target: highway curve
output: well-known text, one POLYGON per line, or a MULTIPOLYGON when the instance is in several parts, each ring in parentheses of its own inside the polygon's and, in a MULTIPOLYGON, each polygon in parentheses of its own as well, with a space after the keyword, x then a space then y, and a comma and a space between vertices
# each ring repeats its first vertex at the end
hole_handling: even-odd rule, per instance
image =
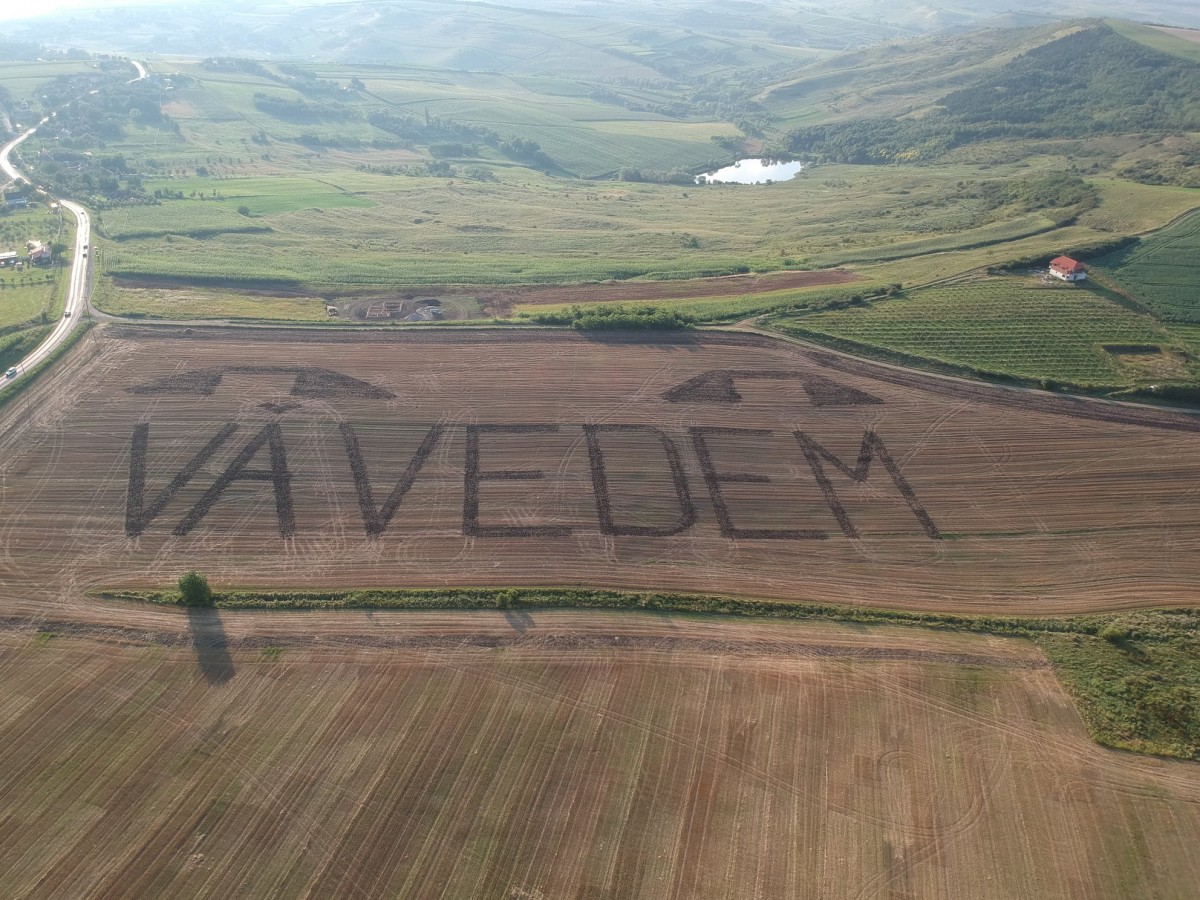
MULTIPOLYGON (((0 382, 0 391, 24 377, 35 367, 51 356, 68 338, 86 307, 88 290, 90 282, 88 260, 86 254, 90 241, 90 215, 84 207, 71 201, 59 199, 60 205, 75 217, 77 224, 73 257, 69 269, 69 280, 64 312, 47 338, 15 366, 17 374, 0 382)), ((30 180, 11 162, 11 151, 36 131, 36 127, 29 129, 0 149, 0 168, 9 179, 19 182, 30 180)))

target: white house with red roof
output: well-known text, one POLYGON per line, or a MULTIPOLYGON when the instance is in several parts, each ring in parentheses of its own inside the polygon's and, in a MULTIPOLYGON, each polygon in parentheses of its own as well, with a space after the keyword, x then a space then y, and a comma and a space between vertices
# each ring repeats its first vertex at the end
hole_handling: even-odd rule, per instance
POLYGON ((1084 280, 1087 276, 1086 267, 1081 263, 1067 256, 1059 256, 1051 261, 1049 268, 1049 275, 1068 282, 1076 282, 1084 280))

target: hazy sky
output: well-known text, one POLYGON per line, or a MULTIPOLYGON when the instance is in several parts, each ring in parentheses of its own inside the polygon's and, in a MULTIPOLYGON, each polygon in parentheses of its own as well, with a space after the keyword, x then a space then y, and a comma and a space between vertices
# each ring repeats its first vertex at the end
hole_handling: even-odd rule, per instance
POLYGON ((20 2, 20 0, 0 0, 0 23, 25 18, 29 18, 59 11, 83 8, 96 8, 134 5, 140 3, 162 2, 162 0, 123 0, 119 3, 115 3, 110 0, 36 0, 36 2, 20 2))

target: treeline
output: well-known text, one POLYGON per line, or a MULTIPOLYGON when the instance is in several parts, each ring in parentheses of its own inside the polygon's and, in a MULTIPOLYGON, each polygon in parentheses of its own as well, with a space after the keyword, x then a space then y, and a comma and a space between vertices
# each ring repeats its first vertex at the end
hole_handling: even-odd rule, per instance
POLYGON ((516 137, 500 141, 496 148, 508 158, 545 169, 557 168, 557 164, 543 151, 538 143, 531 140, 516 137))
POLYGON ((1049 253, 1043 253, 1012 259, 999 266, 989 268, 989 272, 1007 273, 1018 272, 1026 269, 1044 267, 1054 258, 1062 254, 1083 261, 1090 261, 1119 251, 1137 245, 1141 239, 1136 236, 1123 236, 1121 237, 1068 246, 1049 253))
POLYGON ((377 110, 368 114, 367 119, 372 126, 414 143, 423 143, 430 147, 432 153, 435 146, 440 149, 434 156, 466 156, 468 150, 475 152, 477 143, 491 146, 508 158, 544 169, 556 169, 559 165, 534 141, 518 137, 502 138, 498 132, 485 126, 473 125, 442 117, 430 116, 427 111, 423 118, 396 114, 385 110, 377 110))
POLYGON ((408 141, 427 144, 436 141, 482 142, 493 145, 500 143, 500 135, 491 128, 459 122, 452 119, 425 114, 423 118, 414 116, 401 115, 385 110, 374 110, 367 115, 367 121, 373 126, 408 141))
POLYGON ((330 79, 319 78, 315 73, 292 64, 286 63, 278 63, 276 67, 282 75, 276 79, 285 85, 310 96, 323 97, 343 95, 352 90, 360 89, 361 82, 353 78, 349 89, 338 82, 330 79))
POLYGON ((361 118, 361 113, 343 104, 335 102, 316 102, 299 98, 289 99, 279 95, 256 92, 253 97, 253 105, 261 111, 280 119, 305 122, 316 121, 344 121, 361 118))
POLYGON ((604 305, 587 307, 573 306, 562 312, 535 313, 528 316, 529 320, 538 324, 570 327, 582 331, 611 330, 675 330, 692 328, 696 321, 692 316, 666 308, 650 305, 640 306, 604 305))
POLYGON ((1030 51, 972 87, 949 94, 938 102, 938 111, 918 119, 867 119, 798 129, 789 134, 785 144, 791 152, 825 160, 846 163, 916 162, 934 159, 959 146, 999 138, 1069 138, 1100 134, 1161 130, 1200 131, 1200 66, 1153 50, 1120 35, 1105 25, 1072 34, 1030 51))
POLYGON ((474 181, 487 182, 494 182, 498 180, 493 172, 485 166, 474 165, 468 166, 456 166, 443 159, 434 159, 418 164, 401 165, 389 164, 362 164, 357 167, 357 171, 393 176, 428 177, 439 177, 444 178, 463 177, 474 181))
MULTIPOLYGON (((774 119, 762 106, 752 99, 753 90, 720 78, 704 79, 692 87, 684 96, 659 102, 636 100, 606 88, 598 88, 589 92, 588 98, 596 102, 612 104, 634 112, 645 112, 677 119, 693 117, 709 117, 732 123, 747 135, 762 136, 774 119)), ((636 85, 646 89, 659 89, 658 85, 643 84, 636 85)))
POLYGON ((231 57, 211 57, 203 60, 200 65, 206 71, 248 74, 270 79, 276 77, 265 66, 254 60, 231 57))
POLYGON ((617 180, 623 182, 686 185, 692 185, 696 183, 696 176, 686 170, 678 169, 667 171, 646 170, 634 167, 623 167, 617 171, 617 180))

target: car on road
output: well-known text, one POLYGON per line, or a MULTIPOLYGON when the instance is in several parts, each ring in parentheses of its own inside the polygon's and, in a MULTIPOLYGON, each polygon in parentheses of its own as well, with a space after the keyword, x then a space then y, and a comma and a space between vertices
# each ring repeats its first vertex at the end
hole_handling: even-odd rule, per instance
POLYGON ((68 309, 64 311, 64 317, 70 317, 71 313, 72 312, 68 309))
POLYGON ((6 372, 6 378, 12 378, 16 377, 17 373, 17 367, 10 367, 6 372))

